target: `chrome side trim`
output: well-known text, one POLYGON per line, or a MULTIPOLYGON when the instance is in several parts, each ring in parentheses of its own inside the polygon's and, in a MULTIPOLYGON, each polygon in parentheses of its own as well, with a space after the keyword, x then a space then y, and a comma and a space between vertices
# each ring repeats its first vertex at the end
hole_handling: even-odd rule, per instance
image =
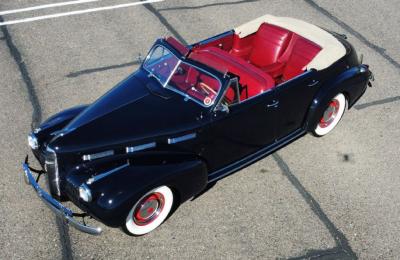
POLYGON ((56 215, 58 217, 65 220, 68 223, 75 228, 85 233, 93 235, 100 235, 102 231, 101 227, 95 227, 89 226, 77 221, 73 218, 73 214, 74 214, 72 210, 64 206, 41 188, 38 184, 30 171, 27 163, 23 163, 23 168, 25 176, 29 183, 33 188, 38 196, 56 215))
POLYGON ((130 153, 139 151, 152 148, 156 147, 156 142, 150 142, 152 143, 148 143, 144 144, 131 147, 126 147, 126 153, 130 153))
POLYGON ((127 163, 120 166, 106 172, 102 173, 90 178, 86 181, 86 184, 90 185, 91 184, 110 175, 117 171, 129 166, 129 163, 127 163))
POLYGON ((93 154, 83 155, 82 157, 83 161, 86 161, 93 160, 105 157, 114 155, 114 151, 112 150, 109 150, 105 151, 93 154))
POLYGON ((190 134, 185 135, 178 137, 172 138, 168 138, 168 144, 173 144, 185 141, 196 138, 197 134, 196 133, 192 133, 190 134))

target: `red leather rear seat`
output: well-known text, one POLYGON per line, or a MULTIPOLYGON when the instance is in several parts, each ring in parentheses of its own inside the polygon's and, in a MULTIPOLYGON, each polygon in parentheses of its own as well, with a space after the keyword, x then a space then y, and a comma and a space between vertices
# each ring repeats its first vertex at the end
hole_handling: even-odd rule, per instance
POLYGON ((243 86, 247 86, 247 96, 241 98, 248 98, 259 94, 265 91, 274 87, 275 83, 273 78, 264 72, 240 58, 236 57, 232 55, 227 52, 215 47, 208 47, 203 49, 198 50, 194 50, 189 57, 194 60, 202 63, 218 70, 223 73, 230 72, 240 77, 239 83, 243 86))
POLYGON ((241 49, 234 49, 231 51, 232 55, 239 55, 260 69, 279 81, 284 80, 288 80, 302 73, 306 67, 319 52, 322 49, 318 45, 298 35, 283 28, 269 24, 263 23, 259 28, 257 32, 252 36, 251 35, 241 39, 238 36, 234 37, 234 46, 240 46, 241 49), (250 37, 255 37, 254 40, 250 41, 250 37), (249 51, 250 53, 247 59, 246 55, 249 51))
POLYGON ((255 38, 252 44, 253 46, 249 59, 249 62, 262 69, 264 67, 277 63, 279 59, 286 49, 292 36, 291 32, 287 30, 267 23, 263 23, 259 28, 256 33, 255 38))
POLYGON ((314 43, 298 35, 294 35, 288 48, 288 52, 284 54, 285 66, 283 70, 282 79, 285 81, 290 79, 304 72, 307 66, 321 50, 321 47, 314 43))

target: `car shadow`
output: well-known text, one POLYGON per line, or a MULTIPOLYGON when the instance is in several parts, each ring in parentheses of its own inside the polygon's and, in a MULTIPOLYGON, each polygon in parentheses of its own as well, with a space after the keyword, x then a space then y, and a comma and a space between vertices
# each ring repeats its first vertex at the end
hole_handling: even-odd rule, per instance
MULTIPOLYGON (((259 0, 243 0, 239 1, 235 1, 216 3, 202 5, 181 7, 175 7, 160 9, 156 9, 150 4, 144 4, 143 6, 151 13, 156 16, 159 20, 170 33, 176 38, 183 43, 187 45, 187 42, 182 36, 167 20, 160 12, 161 11, 185 10, 196 9, 200 9, 210 7, 222 6, 231 5, 236 5, 261 1, 259 0)), ((139 65, 141 63, 138 61, 131 62, 94 68, 87 69, 79 71, 71 72, 65 76, 69 78, 73 78, 88 74, 120 68, 127 67, 135 65, 139 65)))
POLYGON ((344 234, 340 231, 328 217, 321 207, 317 201, 307 190, 301 183, 298 179, 292 172, 288 165, 284 160, 279 154, 275 152, 272 156, 280 168, 282 173, 289 181, 301 195, 312 211, 320 220, 324 225, 327 229, 333 238, 336 244, 336 247, 330 249, 322 250, 308 250, 306 254, 302 256, 291 258, 294 259, 305 259, 318 258, 341 259, 358 259, 355 253, 350 246, 348 241, 344 234))
POLYGON ((138 61, 135 61, 131 62, 114 65, 105 66, 101 67, 93 68, 83 70, 72 72, 66 75, 66 77, 71 78, 73 78, 78 77, 82 75, 94 73, 104 71, 121 68, 128 67, 136 65, 138 65, 142 62, 138 61))
POLYGON ((367 103, 354 105, 354 107, 356 110, 360 110, 373 106, 385 104, 394 102, 399 101, 400 101, 400 96, 394 96, 396 97, 391 97, 383 99, 370 102, 367 103))

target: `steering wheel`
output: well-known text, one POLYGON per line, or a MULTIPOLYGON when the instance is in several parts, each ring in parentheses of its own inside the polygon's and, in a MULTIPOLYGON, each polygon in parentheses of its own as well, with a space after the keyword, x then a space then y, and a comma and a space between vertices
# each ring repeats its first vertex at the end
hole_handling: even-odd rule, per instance
POLYGON ((215 95, 218 93, 208 85, 207 84, 203 82, 199 82, 198 85, 202 91, 206 93, 206 94, 208 97, 211 93, 215 95))

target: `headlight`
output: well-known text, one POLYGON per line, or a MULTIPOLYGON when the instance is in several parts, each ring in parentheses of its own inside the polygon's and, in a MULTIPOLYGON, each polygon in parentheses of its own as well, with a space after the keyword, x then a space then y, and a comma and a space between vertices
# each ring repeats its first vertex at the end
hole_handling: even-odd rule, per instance
POLYGON ((35 150, 38 149, 39 146, 38 143, 37 137, 32 133, 28 135, 28 143, 31 148, 31 149, 35 150))
POLYGON ((92 195, 90 189, 86 186, 88 185, 82 184, 79 188, 79 194, 80 198, 86 202, 90 202, 92 199, 92 195))

